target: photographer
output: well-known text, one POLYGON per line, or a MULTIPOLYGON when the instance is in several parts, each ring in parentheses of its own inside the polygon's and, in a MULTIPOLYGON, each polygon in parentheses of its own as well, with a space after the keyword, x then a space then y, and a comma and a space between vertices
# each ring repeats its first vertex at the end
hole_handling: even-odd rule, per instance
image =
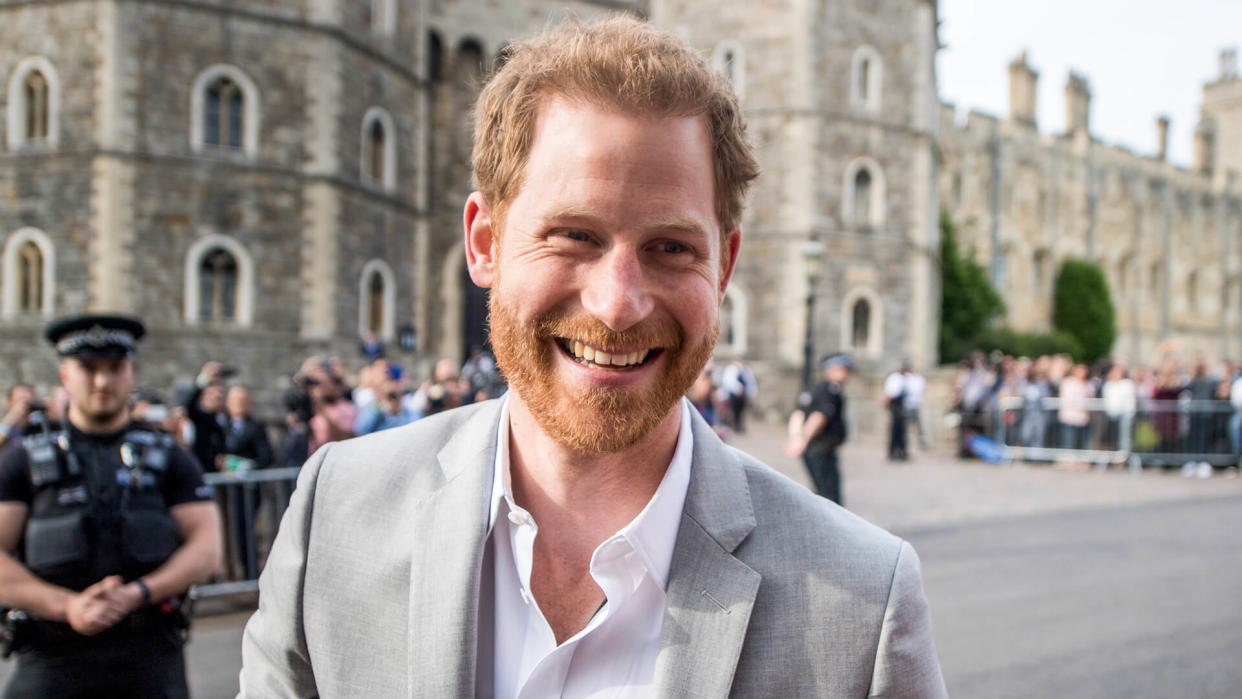
POLYGON ((397 365, 388 365, 375 390, 375 399, 360 411, 354 425, 354 433, 359 436, 411 423, 420 416, 403 405, 404 379, 401 367, 397 365))

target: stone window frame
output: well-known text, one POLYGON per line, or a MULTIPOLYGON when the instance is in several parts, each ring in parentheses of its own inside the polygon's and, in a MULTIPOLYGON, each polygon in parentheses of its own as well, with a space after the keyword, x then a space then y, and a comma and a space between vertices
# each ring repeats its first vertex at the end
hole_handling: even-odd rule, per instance
POLYGON ((859 352, 865 357, 880 357, 882 353, 885 316, 884 304, 879 294, 871 286, 858 286, 849 290, 842 300, 841 309, 841 320, 840 346, 852 352, 859 352), (853 344, 854 329, 853 324, 853 314, 854 306, 859 300, 868 302, 870 315, 867 341, 866 345, 860 347, 853 344))
POLYGON ((371 22, 370 30, 373 36, 381 38, 390 38, 395 35, 397 24, 397 9, 396 0, 371 0, 370 16, 371 22))
POLYGON ((367 110, 362 120, 360 143, 360 178, 362 182, 379 186, 387 192, 394 192, 396 188, 397 133, 393 119, 387 110, 378 106, 373 106, 367 110), (378 122, 384 132, 383 155, 384 159, 382 177, 378 181, 371 176, 371 159, 369 143, 369 132, 373 124, 378 122))
POLYGON ((217 233, 208 233, 200 236, 188 250, 185 257, 184 278, 184 296, 183 319, 189 327, 210 324, 222 327, 250 328, 253 324, 254 304, 254 285, 255 275, 253 258, 247 249, 234 237, 217 233), (230 323, 218 323, 201 318, 201 266, 206 255, 216 249, 223 249, 233 256, 238 269, 234 317, 230 323))
POLYGON ((60 95, 60 81, 54 66, 49 60, 42 56, 35 55, 27 57, 18 62, 8 84, 6 138, 8 150, 18 150, 26 147, 39 146, 53 148, 57 146, 59 141, 60 95), (47 83, 47 134, 45 138, 31 139, 27 132, 27 107, 25 93, 25 81, 32 72, 39 72, 47 83))
POLYGON ((42 256, 42 308, 38 314, 45 318, 54 317, 54 294, 56 287, 55 268, 55 247, 50 237, 42 230, 32 227, 23 227, 14 232, 5 242, 2 255, 2 285, 3 293, 0 297, 0 316, 9 319, 28 313, 18 308, 19 268, 19 254, 25 243, 33 243, 39 250, 42 256))
POLYGON ((383 285, 383 305, 381 311, 381 332, 377 334, 380 339, 391 342, 395 339, 396 294, 397 288, 396 279, 391 267, 382 259, 374 258, 364 264, 359 277, 359 290, 358 335, 361 339, 371 332, 368 321, 371 309, 369 292, 371 278, 378 273, 383 285))
POLYGON ((724 40, 717 44, 713 50, 711 63, 715 70, 728 79, 738 100, 743 101, 745 94, 747 70, 746 69, 746 53, 741 43, 735 40, 724 40), (731 75, 728 69, 730 55, 732 58, 732 64, 734 69, 731 75))
POLYGON ((869 156, 861 156, 851 160, 844 170, 841 207, 843 224, 847 228, 881 229, 885 224, 886 180, 879 163, 869 156), (861 223, 855 221, 854 205, 856 177, 860 171, 865 169, 871 177, 869 204, 868 221, 861 223))
POLYGON ((227 77, 239 87, 242 93, 242 133, 240 153, 248 159, 253 159, 257 156, 261 113, 261 94, 255 83, 241 69, 229 64, 216 64, 200 72, 192 85, 190 111, 190 147, 194 154, 229 154, 239 152, 234 149, 205 142, 205 111, 206 91, 218 78, 227 77))
POLYGON ((870 45, 865 44, 858 47, 851 58, 850 71, 850 103, 852 107, 870 113, 876 113, 880 111, 882 104, 883 74, 883 62, 878 51, 870 45), (865 95, 860 75, 865 61, 867 68, 865 95))
MULTIPOLYGON (((724 301, 729 302, 729 326, 733 331, 733 337, 732 342, 725 342, 717 345, 728 356, 745 356, 748 348, 749 299, 746 291, 735 284, 730 284, 726 289, 722 303, 722 317, 724 309, 724 301)), ((721 326, 725 325, 722 318, 721 326)))

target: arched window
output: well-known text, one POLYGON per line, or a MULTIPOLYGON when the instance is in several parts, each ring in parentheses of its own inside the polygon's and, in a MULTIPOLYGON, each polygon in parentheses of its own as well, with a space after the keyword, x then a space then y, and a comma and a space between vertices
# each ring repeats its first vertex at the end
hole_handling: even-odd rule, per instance
POLYGON ((429 80, 433 83, 438 83, 442 81, 444 77, 443 65, 444 63, 443 50, 443 43, 439 35, 436 31, 432 30, 428 32, 427 57, 427 75, 429 80))
POLYGON ((871 319, 871 310, 869 302, 865 299, 858 299, 853 305, 851 312, 851 336, 850 347, 854 350, 865 350, 868 346, 870 341, 871 319))
POLYGON ((885 180, 878 163, 871 158, 863 156, 854 160, 846 168, 843 186, 842 219, 847 227, 866 230, 880 228, 885 224, 885 180))
POLYGON ((881 105, 883 67, 879 54, 873 47, 864 45, 855 51, 851 64, 851 87, 850 102, 855 108, 877 113, 881 105))
POLYGON ((57 74, 50 62, 39 56, 25 58, 17 64, 8 86, 7 127, 6 131, 8 147, 13 150, 28 145, 55 146, 58 140, 59 86, 57 74))
POLYGON ((185 268, 185 297, 184 314, 187 325, 195 325, 205 322, 222 325, 250 326, 253 318, 253 291, 254 279, 253 262, 249 253, 236 239, 226 235, 208 234, 199 238, 187 252, 185 268))
POLYGON ((379 259, 372 259, 364 265, 360 276, 359 293, 359 318, 358 331, 359 337, 364 337, 370 332, 381 339, 390 341, 395 338, 395 306, 396 284, 394 275, 387 263, 379 259))
POLYGON ((870 287, 858 287, 849 291, 842 300, 841 311, 841 336, 840 345, 861 356, 872 357, 879 357, 883 350, 884 309, 882 301, 876 292, 870 287))
POLYGON ((24 86, 26 102, 27 126, 26 134, 30 141, 45 141, 48 134, 48 113, 49 91, 47 80, 38 70, 29 72, 24 81, 24 86))
POLYGON ((200 302, 199 319, 212 322, 228 322, 234 320, 236 316, 238 269, 236 260, 228 251, 221 248, 215 248, 205 254, 200 264, 200 302))
POLYGON ((1193 312, 1199 309, 1199 277, 1197 272, 1192 272, 1187 276, 1186 289, 1186 295, 1185 300, 1187 309, 1193 312))
POLYGON ((36 313, 42 311, 43 299, 43 255, 38 245, 33 241, 26 241, 18 251, 18 298, 17 303, 19 312, 26 313, 36 313))
POLYGON ((250 78, 233 66, 217 65, 202 72, 196 79, 191 92, 191 148, 195 153, 208 152, 218 153, 239 152, 253 158, 257 153, 260 114, 258 89, 250 78))
POLYGON ((392 118, 387 111, 379 107, 371 107, 364 116, 362 125, 361 140, 362 145, 360 163, 362 181, 378 185, 389 192, 396 189, 396 134, 392 118))
POLYGON ((1122 256, 1117 265, 1117 272, 1116 272, 1118 295, 1123 296, 1129 292, 1130 282, 1130 269, 1133 263, 1132 255, 1127 254, 1122 256))
POLYGON ((852 223, 857 226, 864 226, 869 224, 871 219, 871 192, 872 178, 870 172, 865 168, 860 168, 855 175, 854 180, 852 223))
POLYGON ((1163 267, 1162 262, 1151 263, 1149 275, 1149 293, 1151 298, 1158 299, 1162 292, 1163 281, 1162 276, 1162 271, 1163 267))
POLYGON ((55 287, 54 270, 54 250, 50 238, 40 230, 32 228, 22 228, 8 238, 3 249, 3 262, 0 277, 3 281, 3 293, 0 297, 0 309, 5 317, 12 317, 19 314, 33 314, 51 318, 53 314, 53 295, 55 287))
POLYGON ((746 77, 745 53, 741 45, 734 41, 726 41, 717 45, 713 52, 712 62, 715 69, 729 81, 733 88, 735 95, 740 99, 744 96, 746 77))
POLYGON ((240 87, 228 76, 220 76, 208 86, 206 91, 204 144, 236 149, 240 149, 242 141, 242 117, 243 97, 240 87))

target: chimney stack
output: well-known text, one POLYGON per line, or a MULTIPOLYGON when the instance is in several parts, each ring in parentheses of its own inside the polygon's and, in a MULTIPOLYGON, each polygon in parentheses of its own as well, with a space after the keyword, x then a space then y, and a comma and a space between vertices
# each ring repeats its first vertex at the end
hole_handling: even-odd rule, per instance
POLYGON ((1026 53, 1025 49, 1020 55, 1009 63, 1010 99, 1010 120, 1034 128, 1036 127, 1036 92, 1038 73, 1029 66, 1026 53))
POLYGON ((1167 159, 1168 133, 1170 122, 1169 117, 1162 115, 1156 119, 1158 145, 1157 146, 1157 159, 1163 161, 1167 159))
POLYGON ((1238 76, 1238 71, 1237 50, 1232 48, 1221 50, 1219 55, 1220 67, 1220 81, 1236 79, 1238 76))
POLYGON ((1203 174, 1211 174, 1214 168, 1215 154, 1215 125, 1213 120, 1206 118, 1201 118, 1195 130, 1194 137, 1193 169, 1203 174))
POLYGON ((1083 132, 1089 134, 1089 124, 1090 90, 1086 78, 1080 74, 1070 71, 1065 88, 1066 110, 1066 132, 1071 133, 1083 132))

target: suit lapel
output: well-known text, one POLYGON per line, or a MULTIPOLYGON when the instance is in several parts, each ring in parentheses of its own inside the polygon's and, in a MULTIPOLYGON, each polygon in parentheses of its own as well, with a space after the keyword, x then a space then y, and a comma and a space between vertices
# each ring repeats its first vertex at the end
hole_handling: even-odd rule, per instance
POLYGON ((667 607, 661 634, 661 647, 656 669, 657 696, 728 696, 760 582, 760 575, 731 554, 756 525, 745 474, 733 455, 693 410, 694 448, 691 478, 675 547, 667 591, 667 607))
POLYGON ((480 572, 492 481, 499 402, 492 401, 472 414, 437 455, 440 481, 435 491, 411 505, 410 530, 413 548, 410 576, 409 660, 410 697, 462 697, 475 695, 475 666, 477 646, 480 572))

